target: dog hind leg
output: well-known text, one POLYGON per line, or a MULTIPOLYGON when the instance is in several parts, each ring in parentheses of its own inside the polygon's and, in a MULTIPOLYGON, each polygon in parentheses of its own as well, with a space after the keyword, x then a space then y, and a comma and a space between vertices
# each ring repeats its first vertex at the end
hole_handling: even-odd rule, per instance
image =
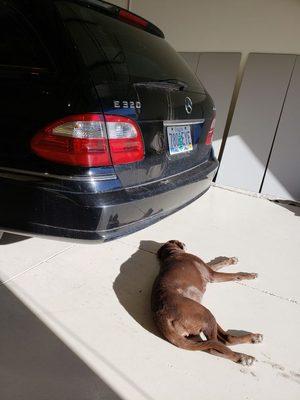
POLYGON ((261 343, 263 340, 263 335, 258 333, 246 333, 242 335, 236 336, 238 335, 233 335, 225 331, 218 325, 217 326, 217 334, 218 340, 227 345, 234 345, 248 343, 261 343))
POLYGON ((198 350, 207 352, 210 354, 228 359, 236 363, 240 363, 240 364, 249 366, 253 364, 255 360, 255 358, 249 355, 242 353, 235 352, 228 348, 228 347, 217 340, 213 340, 201 341, 190 340, 185 337, 179 337, 175 338, 173 335, 172 342, 173 344, 183 349, 196 351, 198 350))
POLYGON ((219 325, 215 322, 213 326, 208 327, 203 331, 208 340, 208 341, 217 343, 217 346, 213 346, 206 350, 203 350, 213 355, 222 357, 243 365, 247 365, 249 366, 253 364, 255 360, 255 358, 249 355, 242 353, 234 352, 226 346, 228 344, 224 340, 220 340, 220 336, 219 333, 226 334, 226 332, 221 329, 219 325))
POLYGON ((201 330, 207 339, 206 341, 201 340, 200 335, 198 340, 195 340, 195 335, 192 335, 191 340, 189 339, 187 329, 182 326, 181 322, 168 320, 164 332, 166 338, 175 345, 183 349, 195 351, 204 351, 216 356, 222 357, 243 365, 252 365, 256 359, 249 355, 232 351, 224 344, 219 341, 217 337, 217 323, 211 323, 201 330))

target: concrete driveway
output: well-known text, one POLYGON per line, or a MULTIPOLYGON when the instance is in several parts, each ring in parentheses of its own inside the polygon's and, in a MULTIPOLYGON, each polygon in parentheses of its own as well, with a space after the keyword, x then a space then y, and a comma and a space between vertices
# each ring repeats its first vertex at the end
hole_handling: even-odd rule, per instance
POLYGON ((81 245, 35 238, 29 239, 8 235, 3 236, 0 248, 0 276, 3 283, 0 288, 0 400, 104 400, 127 399, 181 400, 252 399, 300 399, 300 295, 300 208, 272 203, 267 200, 213 187, 205 196, 183 210, 149 228, 119 240, 101 245, 81 245), (234 271, 259 272, 258 280, 239 283, 220 283, 209 286, 203 302, 213 313, 223 328, 259 332, 264 334, 264 343, 256 345, 238 345, 235 349, 255 356, 258 361, 253 367, 244 367, 202 352, 190 352, 176 348, 159 337, 152 322, 149 307, 149 298, 151 286, 158 269, 155 253, 160 243, 174 238, 185 242, 189 250, 207 260, 220 256, 237 256, 240 264, 228 268, 234 271))

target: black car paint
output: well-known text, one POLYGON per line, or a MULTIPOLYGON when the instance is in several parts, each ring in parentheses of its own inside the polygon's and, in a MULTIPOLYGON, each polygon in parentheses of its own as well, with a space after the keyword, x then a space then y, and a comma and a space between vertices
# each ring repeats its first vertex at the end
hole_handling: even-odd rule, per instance
MULTIPOLYGON (((199 86, 199 90, 175 90, 171 88, 151 88, 111 82, 105 87, 95 80, 78 55, 78 51, 57 15, 53 1, 46 2, 10 0, 9 4, 15 6, 41 39, 41 46, 47 50, 49 63, 46 68, 15 68, 0 66, 1 95, 0 100, 1 113, 0 158, 0 230, 81 240, 107 241, 140 229, 174 212, 197 198, 208 189, 218 166, 211 147, 204 144, 207 131, 214 116, 213 104, 209 95, 199 86), (143 132, 146 156, 142 162, 112 167, 90 168, 72 167, 52 163, 37 157, 30 151, 30 139, 37 131, 50 122, 66 115, 92 112, 123 114, 137 120, 143 132), (170 157, 166 135, 166 121, 192 122, 203 119, 204 123, 198 126, 197 138, 192 152, 170 157), (113 108, 116 101, 141 102, 142 108, 113 108), (193 112, 188 116, 183 103, 188 95, 193 101, 193 112)), ((0 1, 0 6, 7 2, 0 1)))
POLYGON ((10 173, 6 176, 0 172, 1 179, 0 184, 3 197, 0 216, 2 229, 6 231, 48 236, 70 238, 80 240, 96 240, 100 242, 114 239, 147 226, 176 211, 201 196, 209 187, 215 172, 216 164, 213 159, 202 166, 198 166, 184 173, 142 186, 134 187, 130 189, 118 188, 113 188, 111 183, 98 181, 95 185, 93 181, 81 182, 71 182, 75 190, 71 191, 69 182, 50 178, 46 182, 45 178, 10 173), (107 184, 106 191, 102 191, 107 184))

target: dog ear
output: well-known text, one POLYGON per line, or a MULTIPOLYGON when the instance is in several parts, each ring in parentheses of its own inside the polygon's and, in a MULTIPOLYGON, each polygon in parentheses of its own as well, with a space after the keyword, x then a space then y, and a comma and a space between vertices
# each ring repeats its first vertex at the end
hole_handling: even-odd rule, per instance
POLYGON ((166 247, 167 243, 165 244, 159 248, 159 250, 157 252, 157 256, 160 261, 163 257, 163 254, 166 249, 166 247))

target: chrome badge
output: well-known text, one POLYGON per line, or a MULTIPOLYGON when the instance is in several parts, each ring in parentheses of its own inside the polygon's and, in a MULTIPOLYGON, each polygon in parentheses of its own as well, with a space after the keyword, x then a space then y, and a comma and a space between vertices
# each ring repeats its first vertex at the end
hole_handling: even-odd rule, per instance
POLYGON ((186 97, 185 100, 185 107, 187 114, 191 114, 192 112, 193 107, 193 103, 190 97, 186 97))
POLYGON ((137 110, 141 109, 141 102, 139 101, 131 101, 123 100, 125 101, 114 100, 113 103, 113 107, 119 109, 117 108, 130 109, 137 109, 137 110))

